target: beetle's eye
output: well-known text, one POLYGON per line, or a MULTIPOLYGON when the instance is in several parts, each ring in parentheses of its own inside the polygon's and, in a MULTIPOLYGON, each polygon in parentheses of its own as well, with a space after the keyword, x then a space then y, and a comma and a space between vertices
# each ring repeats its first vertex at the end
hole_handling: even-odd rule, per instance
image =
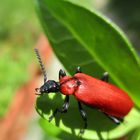
POLYGON ((38 95, 42 94, 40 92, 40 88, 37 88, 35 89, 36 93, 34 94, 38 95))
POLYGON ((40 89, 38 88, 35 89, 36 92, 40 92, 40 89))

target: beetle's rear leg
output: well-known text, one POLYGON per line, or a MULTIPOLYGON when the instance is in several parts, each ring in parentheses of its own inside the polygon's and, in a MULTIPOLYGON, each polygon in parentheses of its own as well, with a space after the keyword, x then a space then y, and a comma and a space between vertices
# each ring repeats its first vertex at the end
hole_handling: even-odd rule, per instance
POLYGON ((109 76, 108 72, 104 72, 103 77, 100 79, 103 81, 108 82, 109 78, 109 76))
POLYGON ((77 67, 76 68, 76 73, 81 73, 81 67, 79 66, 77 67))
POLYGON ((62 106, 62 108, 58 109, 60 108, 56 108, 53 113, 54 114, 49 117, 49 122, 53 121, 52 120, 58 112, 61 113, 66 113, 69 107, 69 98, 68 94, 65 98, 64 103, 62 106))
MULTIPOLYGON (((119 124, 122 122, 123 122, 123 118, 119 118, 109 115, 105 113, 104 113, 107 117, 113 121, 114 123, 119 124)), ((104 76, 100 79, 103 81, 108 82, 109 78, 109 76, 108 72, 106 72, 102 75, 104 76)))
POLYGON ((87 128, 87 115, 85 111, 84 111, 80 102, 78 100, 78 105, 80 113, 81 116, 84 121, 84 125, 83 129, 80 130, 80 134, 83 134, 85 129, 87 128))
POLYGON ((105 113, 104 114, 116 124, 119 124, 123 122, 123 118, 119 118, 109 115, 105 113))

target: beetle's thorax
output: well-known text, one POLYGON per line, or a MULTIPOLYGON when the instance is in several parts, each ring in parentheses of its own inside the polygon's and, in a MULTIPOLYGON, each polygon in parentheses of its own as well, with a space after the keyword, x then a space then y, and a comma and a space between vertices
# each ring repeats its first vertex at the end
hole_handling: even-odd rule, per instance
POLYGON ((74 77, 69 76, 65 76, 61 78, 60 81, 60 92, 65 95, 67 95, 74 94, 80 84, 78 79, 74 77))

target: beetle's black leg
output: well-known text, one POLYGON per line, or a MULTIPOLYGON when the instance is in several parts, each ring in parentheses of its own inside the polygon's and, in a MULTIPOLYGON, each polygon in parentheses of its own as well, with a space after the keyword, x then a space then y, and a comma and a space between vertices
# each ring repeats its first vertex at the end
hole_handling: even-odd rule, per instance
POLYGON ((83 129, 80 130, 80 134, 83 134, 85 129, 87 128, 87 115, 85 111, 84 111, 80 102, 78 100, 78 105, 81 116, 84 121, 84 125, 83 129))
POLYGON ((64 70, 60 69, 59 74, 59 79, 65 76, 66 76, 66 74, 64 70))
POLYGON ((63 103, 62 108, 58 109, 60 108, 56 108, 54 112, 52 113, 54 114, 49 117, 49 122, 53 121, 52 120, 58 112, 61 113, 66 113, 69 107, 69 96, 67 94, 64 101, 64 105, 63 103))
POLYGON ((114 123, 119 124, 123 122, 123 118, 119 118, 109 115, 105 113, 104 113, 107 117, 113 121, 114 123))
POLYGON ((81 67, 79 66, 77 67, 76 68, 76 73, 81 73, 81 67))
POLYGON ((108 72, 104 72, 103 77, 100 79, 103 81, 108 82, 109 76, 108 72))

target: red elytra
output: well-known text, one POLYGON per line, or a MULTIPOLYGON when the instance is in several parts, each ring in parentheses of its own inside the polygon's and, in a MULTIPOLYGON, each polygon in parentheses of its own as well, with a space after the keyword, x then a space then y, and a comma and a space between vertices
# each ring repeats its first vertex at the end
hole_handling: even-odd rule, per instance
POLYGON ((80 113, 84 121, 84 127, 80 131, 81 134, 84 133, 84 129, 88 128, 87 127, 87 115, 85 111, 82 106, 82 104, 84 104, 97 109, 102 112, 114 122, 119 125, 123 120, 123 119, 130 111, 133 106, 133 102, 126 92, 125 92, 117 87, 109 83, 108 82, 108 73, 104 73, 103 77, 100 80, 90 76, 83 73, 81 73, 80 67, 77 67, 75 76, 66 76, 66 73, 62 70, 59 71, 59 82, 57 82, 53 80, 47 80, 46 72, 43 64, 41 58, 37 49, 35 49, 36 54, 40 64, 44 77, 44 83, 40 88, 36 88, 36 94, 39 95, 46 94, 54 92, 60 92, 65 95, 65 99, 62 108, 56 108, 54 111, 52 116, 50 116, 49 121, 51 121, 58 112, 61 113, 66 113, 69 107, 69 97, 70 95, 74 95, 78 102, 78 105, 80 113))
POLYGON ((122 118, 127 115, 133 106, 133 103, 131 99, 128 95, 127 93, 113 85, 98 79, 92 77, 83 73, 78 73, 73 76, 74 77, 66 76, 61 78, 60 81, 60 90, 63 94, 67 95, 74 94, 74 95, 76 98, 76 99, 85 104, 91 106, 100 110, 103 112, 115 117, 122 118), (77 83, 77 79, 79 83, 78 85, 77 83))

